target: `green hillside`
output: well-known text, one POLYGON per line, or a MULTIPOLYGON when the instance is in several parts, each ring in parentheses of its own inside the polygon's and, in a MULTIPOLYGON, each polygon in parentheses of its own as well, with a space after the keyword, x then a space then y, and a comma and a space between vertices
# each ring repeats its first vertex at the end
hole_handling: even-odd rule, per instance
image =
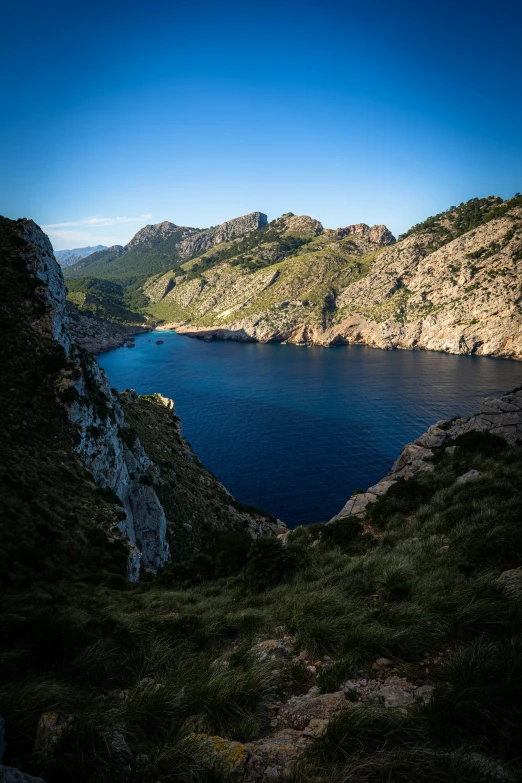
POLYGON ((171 268, 179 261, 178 245, 186 229, 178 226, 167 238, 159 237, 153 238, 129 249, 124 248, 116 250, 112 248, 94 254, 64 270, 64 276, 67 280, 76 277, 83 277, 87 275, 105 279, 119 279, 123 280, 139 276, 148 276, 171 268))
POLYGON ((502 216, 510 209, 517 206, 522 206, 522 197, 518 193, 508 203, 503 201, 500 197, 490 196, 482 199, 474 198, 465 203, 461 203, 458 207, 452 206, 447 210, 416 225, 400 236, 399 239, 403 239, 415 234, 432 233, 434 237, 429 249, 435 249, 463 234, 489 221, 502 216))
POLYGON ((92 313, 96 316, 108 320, 123 323, 142 323, 146 321, 145 316, 140 312, 149 302, 139 289, 143 280, 130 278, 124 281, 99 279, 90 277, 71 278, 67 281, 68 299, 81 311, 87 311, 92 313))

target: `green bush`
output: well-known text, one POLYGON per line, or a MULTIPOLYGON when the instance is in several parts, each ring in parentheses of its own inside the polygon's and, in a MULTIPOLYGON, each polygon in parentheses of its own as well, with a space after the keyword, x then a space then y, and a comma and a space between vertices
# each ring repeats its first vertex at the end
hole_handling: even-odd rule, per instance
POLYGON ((249 552, 248 561, 244 570, 244 582, 249 589, 256 591, 263 591, 274 587, 281 582, 291 579, 297 572, 303 568, 307 561, 306 550, 295 544, 290 543, 285 546, 279 539, 272 537, 260 537, 254 541, 249 552))
POLYGON ((348 518, 338 519, 325 525, 322 532, 321 541, 326 547, 338 546, 345 550, 355 551, 361 548, 362 540, 363 524, 357 517, 346 517, 348 518))

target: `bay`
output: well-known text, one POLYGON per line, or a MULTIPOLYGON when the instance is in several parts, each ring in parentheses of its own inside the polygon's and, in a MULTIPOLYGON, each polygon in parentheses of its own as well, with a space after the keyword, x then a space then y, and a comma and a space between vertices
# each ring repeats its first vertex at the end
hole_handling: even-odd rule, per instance
POLYGON ((120 348, 98 356, 114 388, 134 388, 140 395, 158 392, 175 400, 176 411, 182 420, 184 434, 205 466, 214 473, 240 502, 260 507, 292 526, 326 520, 338 512, 355 489, 369 487, 386 474, 404 445, 438 420, 475 413, 485 397, 511 390, 522 382, 522 365, 514 361, 473 356, 455 356, 437 352, 384 351, 363 346, 341 346, 333 348, 197 340, 166 331, 136 336, 135 348, 120 348))

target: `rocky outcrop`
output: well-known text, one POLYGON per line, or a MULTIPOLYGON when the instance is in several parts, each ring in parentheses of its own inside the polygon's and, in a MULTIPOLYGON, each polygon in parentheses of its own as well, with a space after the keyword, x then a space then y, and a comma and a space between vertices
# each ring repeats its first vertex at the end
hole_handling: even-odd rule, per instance
POLYGON ((337 229, 334 233, 337 238, 341 239, 347 236, 354 235, 362 236, 367 238, 369 242, 382 246, 393 244, 397 240, 385 225, 379 224, 371 227, 364 223, 360 223, 337 229))
MULTIPOLYGON (((398 675, 394 662, 380 657, 372 666, 371 676, 361 671, 353 678, 342 683, 336 691, 322 694, 318 686, 313 684, 305 694, 292 696, 285 701, 275 701, 268 705, 271 731, 261 738, 245 743, 203 733, 189 735, 188 744, 199 760, 219 769, 231 779, 248 782, 259 780, 275 780, 291 775, 296 764, 327 729, 329 722, 345 710, 354 710, 370 704, 373 709, 391 710, 405 714, 414 707, 430 702, 434 688, 430 682, 398 675)), ((307 658, 306 650, 292 658, 293 639, 286 637, 259 642, 252 650, 262 660, 271 659, 280 672, 293 663, 303 663, 307 658)), ((329 659, 322 664, 326 666, 334 664, 329 659)), ((314 666, 308 666, 315 671, 320 661, 314 666)))
POLYGON ((152 486, 143 483, 154 471, 154 467, 140 444, 135 444, 132 452, 119 434, 126 425, 121 407, 110 387, 107 377, 94 358, 77 350, 71 339, 65 301, 66 292, 61 270, 54 257, 49 240, 33 221, 24 221, 18 224, 24 239, 23 254, 28 270, 42 281, 48 306, 39 328, 49 329, 57 343, 64 349, 67 365, 60 373, 56 388, 58 397, 66 409, 70 420, 78 430, 77 451, 98 486, 111 489, 121 503, 123 517, 118 528, 129 544, 129 579, 137 582, 141 568, 155 571, 170 559, 166 533, 166 518, 160 502, 152 486))
POLYGON ((267 224, 267 216, 260 212, 254 212, 247 215, 226 222, 213 228, 198 231, 192 235, 182 239, 179 245, 179 254, 182 259, 187 259, 204 252, 209 249, 221 243, 229 241, 233 239, 240 238, 258 230, 267 224))
MULTIPOLYGON (((175 232, 179 227, 169 221, 165 221, 157 224, 148 224, 138 231, 125 247, 124 250, 130 250, 144 243, 154 241, 161 241, 167 238, 175 232)), ((187 228, 186 231, 195 231, 196 229, 187 228)))
MULTIPOLYGON (((373 503, 401 479, 408 480, 424 472, 433 470, 435 453, 441 448, 455 448, 450 444, 461 435, 471 432, 487 432, 503 438, 509 443, 515 443, 522 440, 522 388, 497 398, 493 397, 484 400, 479 412, 468 418, 458 418, 448 421, 439 421, 413 442, 405 446, 386 477, 365 492, 354 494, 336 516, 331 521, 351 516, 364 517, 368 504, 373 503)), ((457 483, 466 483, 479 480, 481 475, 477 470, 471 470, 456 479, 457 483)))
POLYGON ((132 336, 136 334, 145 333, 152 330, 152 326, 128 325, 105 320, 82 312, 73 306, 69 310, 69 330, 74 342, 90 353, 98 354, 124 345, 133 341, 132 336))
POLYGON ((180 227, 167 221, 157 224, 144 226, 130 241, 124 249, 131 250, 142 244, 152 242, 160 242, 168 238, 181 229, 181 237, 176 248, 180 258, 186 259, 203 252, 218 244, 237 238, 243 237, 257 230, 267 224, 267 216, 259 212, 253 212, 208 229, 198 229, 186 227, 180 227))

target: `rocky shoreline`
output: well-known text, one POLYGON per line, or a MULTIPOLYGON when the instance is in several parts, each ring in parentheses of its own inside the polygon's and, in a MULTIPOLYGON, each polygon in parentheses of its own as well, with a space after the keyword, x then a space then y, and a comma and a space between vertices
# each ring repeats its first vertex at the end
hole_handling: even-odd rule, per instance
POLYGON ((74 341, 82 348, 93 354, 99 354, 134 342, 133 335, 150 332, 154 329, 154 325, 121 324, 105 320, 92 315, 87 315, 72 307, 68 307, 69 328, 74 341))
MULTIPOLYGON (((401 479, 409 480, 421 473, 434 470, 434 459, 437 451, 443 448, 455 450, 451 443, 459 436, 470 432, 489 433, 502 437, 509 443, 516 444, 522 437, 522 387, 498 398, 492 397, 485 399, 479 411, 470 417, 438 422, 430 427, 424 434, 404 447, 388 474, 376 484, 364 492, 353 494, 338 514, 334 516, 330 522, 351 516, 364 518, 368 505, 376 501, 401 479)), ((456 482, 465 483, 477 481, 481 477, 479 471, 471 470, 461 476, 456 482)))

